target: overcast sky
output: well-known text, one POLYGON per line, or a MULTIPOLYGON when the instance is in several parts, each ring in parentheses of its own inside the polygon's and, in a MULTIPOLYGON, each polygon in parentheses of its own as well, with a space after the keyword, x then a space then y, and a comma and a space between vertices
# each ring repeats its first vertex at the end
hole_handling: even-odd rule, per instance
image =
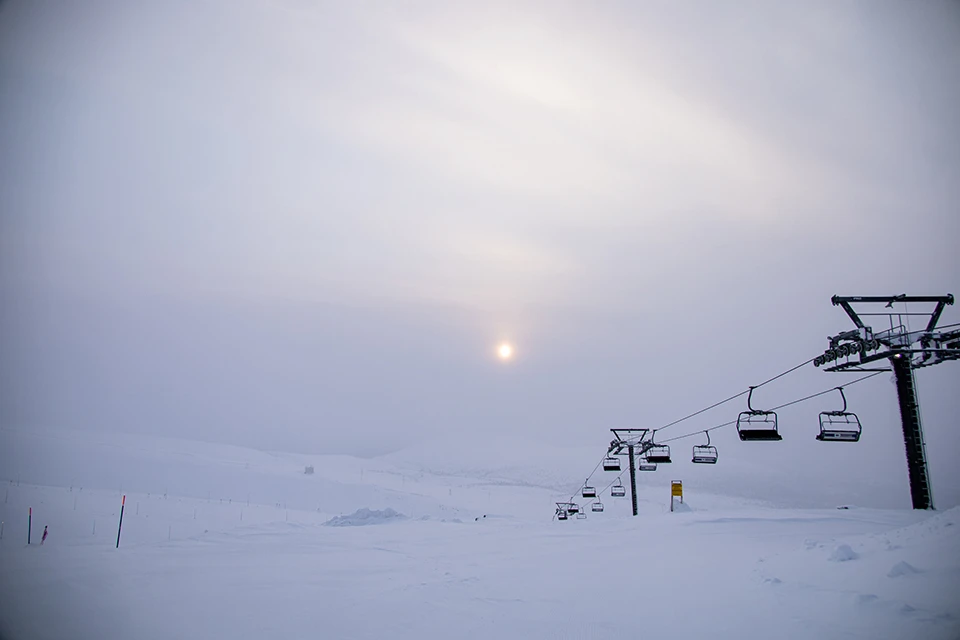
MULTIPOLYGON (((522 434, 527 437, 605 444, 610 426, 659 426, 822 353, 828 336, 852 326, 831 295, 960 294, 957 239, 960 228, 960 3, 472 2, 58 2, 6 0, 0 6, 0 416, 4 428, 93 430, 170 435, 275 449, 376 454, 441 435, 522 434), (498 362, 494 348, 504 339, 516 345, 512 362, 498 362)), ((951 469, 960 452, 960 361, 918 373, 928 443, 951 469)), ((873 446, 905 475, 894 388, 883 375, 848 393, 871 423, 873 446)), ((786 401, 848 379, 809 367, 771 385, 760 404, 786 401)), ((818 407, 797 416, 797 437, 813 441, 818 407)), ((743 407, 732 405, 711 420, 724 422, 743 407)), ((959 322, 960 306, 948 309, 943 322, 959 322)))

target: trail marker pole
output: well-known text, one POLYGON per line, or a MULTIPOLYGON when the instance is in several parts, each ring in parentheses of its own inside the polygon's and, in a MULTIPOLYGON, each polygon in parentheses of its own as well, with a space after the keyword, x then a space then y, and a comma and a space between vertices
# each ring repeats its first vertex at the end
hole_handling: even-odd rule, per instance
POLYGON ((2 521, 0 521, 0 539, 1 541, 3 536, 4 522, 2 521))
POLYGON ((120 539, 122 527, 122 523, 125 504, 125 494, 122 498, 121 508, 118 527, 118 531, 116 544, 116 548, 119 548, 120 539))
POLYGON ((29 507, 28 514, 28 545, 32 544, 31 543, 32 518, 32 507, 29 507))

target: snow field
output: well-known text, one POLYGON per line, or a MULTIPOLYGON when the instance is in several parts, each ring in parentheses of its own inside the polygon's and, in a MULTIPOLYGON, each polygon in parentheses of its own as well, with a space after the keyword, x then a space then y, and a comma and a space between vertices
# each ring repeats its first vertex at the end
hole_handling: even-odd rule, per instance
POLYGON ((30 482, 0 484, 0 516, 6 527, 0 546, 0 638, 337 638, 625 638, 640 635, 681 638, 959 638, 960 629, 960 509, 937 513, 861 508, 804 509, 775 507, 733 495, 719 496, 688 488, 683 511, 669 513, 669 475, 660 474, 639 491, 640 517, 630 518, 630 500, 601 495, 606 512, 567 522, 551 521, 554 501, 568 499, 570 486, 551 486, 540 476, 523 479, 520 466, 508 472, 444 469, 435 473, 397 455, 374 459, 273 454, 183 442, 154 443, 132 439, 122 447, 84 446, 94 476, 124 475, 127 503, 120 549, 115 548, 120 489, 36 484, 44 469, 34 465, 30 482), (26 507, 34 507, 34 542, 46 523, 52 532, 46 546, 26 545, 26 507), (178 482, 178 495, 156 484, 178 482), (304 464, 315 464, 315 475, 303 475, 304 464))

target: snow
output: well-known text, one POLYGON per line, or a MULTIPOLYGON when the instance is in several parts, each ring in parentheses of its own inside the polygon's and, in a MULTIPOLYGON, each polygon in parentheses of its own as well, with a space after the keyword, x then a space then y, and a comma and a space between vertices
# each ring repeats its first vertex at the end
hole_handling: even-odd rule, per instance
MULTIPOLYGON (((669 474, 652 474, 638 492, 639 518, 630 517, 630 499, 601 494, 606 511, 562 522, 552 519, 556 501, 565 501, 582 480, 579 468, 571 468, 571 480, 507 461, 486 467, 475 456, 459 470, 453 463, 425 465, 412 452, 372 459, 260 452, 234 447, 132 436, 114 441, 69 440, 71 450, 82 449, 87 469, 71 467, 67 483, 61 462, 34 465, 28 482, 5 479, 0 488, 0 519, 5 522, 0 548, 0 638, 304 638, 625 638, 638 636, 686 638, 958 638, 960 629, 960 507, 939 512, 867 508, 836 509, 834 501, 816 509, 756 502, 736 493, 716 495, 686 483, 683 507, 670 513, 669 481, 686 477, 687 465, 673 464, 669 474), (126 503, 120 548, 115 547, 121 495, 118 479, 123 480, 126 503), (33 545, 26 546, 27 508, 33 506, 33 545), (36 542, 45 524, 51 535, 42 548, 36 542), (302 473, 308 463, 316 467, 313 476, 302 473)), ((554 462, 573 452, 548 450, 541 442, 538 454, 554 462)), ((0 431, 0 451, 10 451, 10 434, 0 431)), ((31 447, 21 438, 18 452, 31 447)))
POLYGON ((337 516, 324 523, 327 526, 359 526, 381 524, 406 519, 406 516, 389 508, 381 510, 372 510, 368 508, 361 508, 351 514, 344 516, 337 516))
POLYGON ((830 561, 837 562, 844 562, 854 560, 860 556, 847 544, 842 544, 836 547, 830 557, 830 561))

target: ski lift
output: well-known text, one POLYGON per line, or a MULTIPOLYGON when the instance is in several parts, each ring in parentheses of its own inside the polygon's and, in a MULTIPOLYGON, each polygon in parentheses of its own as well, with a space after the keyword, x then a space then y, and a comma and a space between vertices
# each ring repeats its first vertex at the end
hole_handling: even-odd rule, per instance
POLYGON ((748 398, 748 410, 740 413, 736 424, 739 436, 742 441, 778 441, 783 440, 777 429, 777 414, 773 411, 766 411, 752 408, 751 401, 754 387, 750 387, 748 398))
POLYGON ((645 455, 646 461, 655 465, 658 463, 671 463, 670 448, 668 445, 654 445, 655 429, 651 436, 650 446, 645 455))
POLYGON ((582 498, 594 498, 598 495, 595 487, 584 485, 582 488, 582 498))
POLYGON ((591 511, 596 513, 599 512, 603 512, 604 510, 604 505, 600 502, 598 501, 591 504, 591 511))
POLYGON ((650 461, 647 457, 641 457, 638 462, 638 471, 646 472, 657 471, 657 464, 650 461))
POLYGON ((842 387, 837 387, 843 401, 843 408, 838 411, 822 411, 819 416, 820 426, 820 432, 816 439, 821 441, 836 442, 858 442, 861 434, 861 425, 856 414, 847 411, 847 404, 842 387))
POLYGON ((624 497, 626 493, 625 488, 619 480, 618 480, 616 484, 611 487, 610 492, 612 497, 624 497))
POLYGON ((717 463, 718 455, 716 447, 711 445, 709 431, 705 431, 707 438, 707 445, 697 445, 693 446, 692 455, 692 462, 698 464, 713 464, 717 463))
POLYGON ((603 471, 621 471, 620 457, 609 456, 604 459, 603 464, 603 471))
POLYGON ((587 518, 587 514, 584 512, 581 511, 576 514, 576 519, 585 519, 587 518))
POLYGON ((557 519, 560 520, 568 520, 568 515, 566 511, 564 510, 558 510, 557 515, 557 519))
POLYGON ((571 514, 576 514, 580 512, 580 509, 578 505, 574 503, 569 503, 567 506, 566 510, 571 514))

